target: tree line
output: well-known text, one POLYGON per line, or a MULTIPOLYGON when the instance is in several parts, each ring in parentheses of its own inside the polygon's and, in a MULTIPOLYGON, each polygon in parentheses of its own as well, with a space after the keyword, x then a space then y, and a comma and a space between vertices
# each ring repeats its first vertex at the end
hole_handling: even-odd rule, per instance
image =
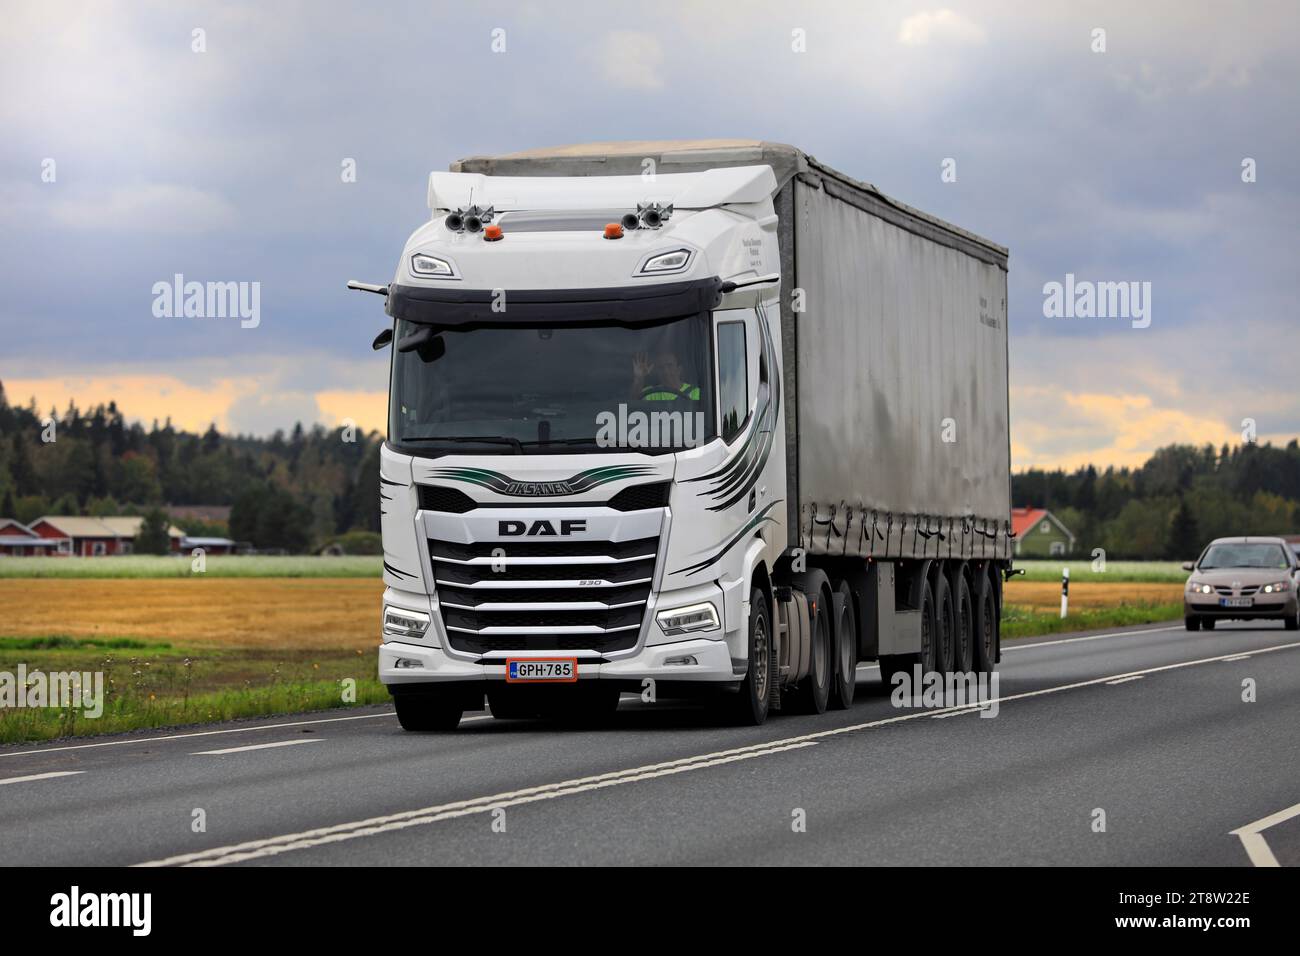
POLYGON ((1109 558, 1194 560, 1206 543, 1219 536, 1300 534, 1300 444, 1294 438, 1284 447, 1247 443, 1233 447, 1170 445, 1157 450, 1141 467, 1098 470, 1094 465, 1072 471, 1032 469, 1012 475, 1012 498, 1017 506, 1044 507, 1053 512, 1075 535, 1075 552, 1085 556, 1102 547, 1109 558))
POLYGON ((297 424, 289 434, 279 431, 267 438, 221 434, 213 424, 202 435, 176 428, 169 419, 145 426, 127 421, 115 402, 80 410, 72 401, 64 411, 39 412, 34 399, 25 406, 10 405, 0 383, 0 515, 27 523, 45 514, 105 516, 119 514, 145 514, 150 542, 157 538, 161 514, 175 505, 231 505, 229 524, 187 519, 181 524, 190 535, 225 535, 263 549, 282 549, 296 553, 313 550, 345 533, 379 531, 378 473, 381 435, 297 424))

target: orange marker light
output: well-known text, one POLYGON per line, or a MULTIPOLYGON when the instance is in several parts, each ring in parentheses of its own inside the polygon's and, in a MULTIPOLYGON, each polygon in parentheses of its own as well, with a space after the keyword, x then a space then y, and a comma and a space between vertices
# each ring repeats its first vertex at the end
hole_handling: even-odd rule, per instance
POLYGON ((487 241, 497 241, 503 238, 503 232, 501 226, 494 224, 484 227, 484 239, 487 241))
POLYGON ((604 239, 618 239, 622 238, 624 233, 623 226, 619 223, 609 223, 604 228, 604 239))

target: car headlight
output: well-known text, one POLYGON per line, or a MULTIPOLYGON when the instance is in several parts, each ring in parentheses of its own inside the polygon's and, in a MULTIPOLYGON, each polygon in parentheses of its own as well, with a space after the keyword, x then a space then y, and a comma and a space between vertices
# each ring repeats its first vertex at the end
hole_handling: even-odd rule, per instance
POLYGON ((1289 582, 1285 581, 1282 581, 1266 585, 1261 589, 1265 593, 1271 593, 1284 592, 1289 590, 1289 582))
POLYGON ((423 638, 429 626, 430 617, 427 613, 393 606, 385 606, 383 620, 383 633, 390 636, 412 638, 423 638))
POLYGON ((1193 593, 1209 594, 1213 592, 1213 588, 1211 585, 1193 581, 1190 581, 1188 585, 1189 590, 1193 593))
POLYGON ((675 634, 714 630, 720 626, 717 610, 711 602, 703 603, 657 612, 656 619, 664 634, 675 634))

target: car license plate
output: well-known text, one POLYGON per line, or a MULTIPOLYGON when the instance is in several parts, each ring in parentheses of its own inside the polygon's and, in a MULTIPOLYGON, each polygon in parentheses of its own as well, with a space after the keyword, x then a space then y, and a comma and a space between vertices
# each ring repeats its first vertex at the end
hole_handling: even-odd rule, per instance
POLYGON ((1247 608, 1253 606, 1253 598, 1247 597, 1226 597, 1220 599, 1220 606, 1228 608, 1247 608))
POLYGON ((528 659, 506 659, 506 682, 574 682, 578 680, 577 658, 530 658, 528 659))

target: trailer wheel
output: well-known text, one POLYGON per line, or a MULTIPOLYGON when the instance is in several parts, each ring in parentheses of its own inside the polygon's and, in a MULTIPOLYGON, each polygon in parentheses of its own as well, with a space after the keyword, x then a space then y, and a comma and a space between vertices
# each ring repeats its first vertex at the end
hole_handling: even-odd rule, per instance
POLYGON ((981 588, 977 588, 975 599, 974 633, 975 661, 979 673, 989 675, 993 672, 997 653, 997 607, 993 596, 991 583, 985 574, 981 588))
POLYGON ((841 581, 832 600, 832 610, 834 617, 834 670, 828 705, 832 710, 846 710, 852 705, 856 689, 857 641, 857 627, 851 588, 846 581, 841 581))
POLYGON ((821 714, 826 710, 834 671, 833 650, 833 629, 828 584, 824 575, 813 571, 810 576, 814 575, 827 583, 825 587, 814 585, 808 594, 811 613, 810 633, 809 673, 798 683, 791 697, 792 709, 800 713, 821 714))
POLYGON ((974 610, 969 585, 964 574, 957 575, 957 584, 954 608, 954 670, 959 673, 966 674, 974 671, 975 643, 975 631, 974 610))
POLYGON ((954 667, 955 620, 953 596, 946 577, 941 570, 937 577, 937 589, 934 596, 935 642, 935 670, 944 675, 951 673, 954 667))
POLYGON ((403 730, 415 732, 449 732, 457 728, 464 711, 457 702, 449 701, 437 694, 422 694, 397 694, 393 699, 396 714, 403 730))
POLYGON ((772 682, 777 672, 774 646, 772 641, 767 596, 760 588, 751 588, 748 645, 748 664, 745 677, 736 693, 722 698, 724 703, 723 716, 731 723, 743 726, 755 726, 763 724, 768 716, 772 682))

